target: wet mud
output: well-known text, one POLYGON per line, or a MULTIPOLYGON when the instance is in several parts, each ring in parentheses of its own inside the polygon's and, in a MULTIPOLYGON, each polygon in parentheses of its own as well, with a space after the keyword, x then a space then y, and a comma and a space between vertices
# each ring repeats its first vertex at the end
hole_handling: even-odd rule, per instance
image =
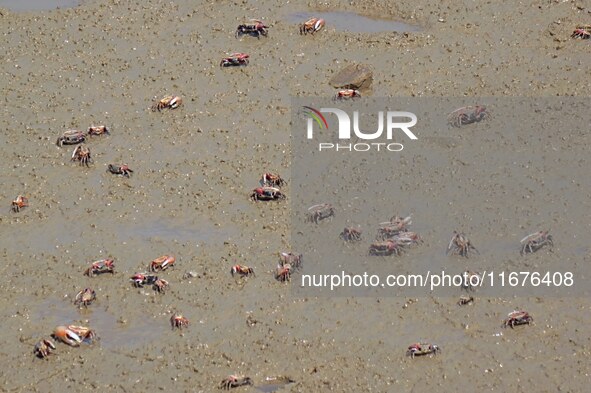
MULTIPOLYGON (((373 96, 479 97, 484 96, 587 96, 590 90, 589 41, 569 39, 574 24, 589 22, 589 7, 583 2, 536 1, 532 3, 431 1, 364 2, 328 1, 315 10, 299 4, 264 1, 223 2, 89 0, 74 8, 20 12, 0 9, 2 106, 0 112, 1 199, 6 210, 0 212, 0 281, 2 332, 0 390, 8 392, 168 390, 211 393, 230 373, 250 376, 256 384, 238 391, 317 392, 457 391, 469 384, 476 390, 583 392, 589 385, 589 298, 479 297, 472 305, 457 307, 457 298, 298 297, 273 278, 278 252, 291 249, 290 202, 254 203, 247 198, 265 170, 279 173, 289 181, 284 192, 291 194, 290 97, 334 95, 329 79, 350 61, 374 66, 373 96), (296 12, 347 12, 419 26, 421 31, 354 33, 327 24, 323 32, 300 37, 296 12), (35 359, 32 346, 59 325, 74 323, 95 327, 100 340, 74 349, 61 344, 47 360, 35 359), (65 129, 85 129, 94 124, 107 124, 112 134, 88 139, 94 163, 87 167, 69 161, 74 146, 56 147, 55 140, 65 129), (130 285, 129 276, 146 270, 150 261, 164 254, 176 255, 176 267, 157 274, 171 283, 166 294, 130 285), (235 27, 251 18, 263 18, 270 26, 268 37, 235 39, 235 27), (534 325, 503 329, 500 324, 510 310, 525 307, 535 319, 534 325), (425 340, 437 343, 443 351, 435 357, 406 358, 407 345, 425 340), (113 257, 116 272, 90 278, 82 274, 92 261, 113 257), (154 99, 168 94, 181 95, 185 104, 176 110, 149 111, 154 99), (219 62, 227 53, 249 52, 249 66, 220 69, 219 62), (74 295, 88 286, 96 291, 98 299, 85 310, 72 305, 74 295), (236 262, 254 267, 257 276, 235 281, 229 271, 236 262), (127 163, 134 171, 130 179, 107 173, 107 165, 127 163), (192 323, 185 329, 172 331, 169 320, 173 312, 180 312, 192 323), (15 214, 9 204, 18 193, 29 197, 30 206, 15 214), (282 386, 273 382, 278 375, 296 381, 282 386)), ((527 214, 533 227, 558 221, 556 228, 568 227, 559 215, 579 213, 576 229, 589 232, 589 198, 577 206, 544 194, 531 196, 551 207, 531 209, 531 198, 509 195, 506 202, 527 214)), ((575 179, 588 171, 586 130, 569 130, 564 139, 552 140, 565 155, 573 145, 575 179)), ((438 163, 448 163, 448 157, 434 157, 407 165, 410 174, 420 172, 422 180, 439 174, 438 163)), ((549 175, 568 176, 556 152, 542 173, 526 174, 541 183, 549 175)), ((483 148, 466 154, 477 169, 480 156, 496 155, 503 148, 490 138, 483 138, 483 148)), ((426 194, 420 215, 440 218, 440 202, 428 203, 426 194)), ((526 262, 533 266, 553 262, 551 253, 541 251, 526 262)), ((585 185, 572 185, 564 178, 564 193, 589 194, 585 185)), ((591 256, 586 244, 572 251, 581 263, 589 263, 591 256)), ((428 142, 438 146, 461 143, 456 139, 432 137, 428 142)), ((486 216, 501 215, 501 208, 494 205, 486 216)), ((428 219, 419 230, 429 238, 428 219)))

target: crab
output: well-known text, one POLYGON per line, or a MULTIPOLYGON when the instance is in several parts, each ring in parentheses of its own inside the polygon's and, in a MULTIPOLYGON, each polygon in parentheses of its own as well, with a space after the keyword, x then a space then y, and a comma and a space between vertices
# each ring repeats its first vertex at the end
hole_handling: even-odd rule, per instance
POLYGON ((419 234, 409 231, 402 231, 404 232, 399 232, 391 238, 402 246, 408 247, 416 245, 423 242, 419 234))
POLYGON ((411 357, 429 355, 433 354, 434 355, 441 351, 438 345, 434 344, 424 343, 414 343, 409 346, 407 350, 406 355, 411 357))
POLYGON ((286 181, 279 176, 279 175, 271 173, 264 173, 262 177, 261 182, 263 186, 276 187, 281 187, 285 185, 286 181))
POLYGON ((78 325, 68 325, 67 328, 69 331, 73 332, 84 342, 91 343, 97 336, 95 332, 91 329, 87 327, 78 325))
POLYGON ((455 127, 460 127, 464 125, 475 123, 487 119, 490 115, 485 106, 479 105, 473 106, 468 106, 457 109, 449 114, 447 119, 450 124, 455 127))
POLYGON ((471 241, 467 238, 465 234, 455 231, 449 243, 448 248, 446 254, 449 254, 451 252, 452 255, 458 255, 468 257, 471 252, 475 252, 479 254, 478 250, 472 245, 471 241))
POLYGON ((153 288, 156 292, 164 294, 169 287, 169 283, 167 280, 161 279, 157 279, 153 284, 153 288))
POLYGON ((226 378, 220 382, 219 387, 220 389, 227 390, 238 387, 248 385, 253 385, 253 381, 248 377, 233 375, 231 375, 226 378))
POLYGON ((156 110, 160 112, 163 109, 175 109, 182 105, 182 101, 181 97, 178 96, 168 95, 159 100, 157 100, 151 107, 152 111, 156 111, 156 110))
POLYGON ((268 33, 267 29, 270 27, 266 25, 261 21, 257 20, 253 20, 254 24, 246 25, 248 24, 242 24, 238 26, 235 32, 235 37, 237 38, 243 35, 249 35, 260 39, 261 35, 267 37, 268 33))
POLYGON ((307 33, 313 34, 323 28, 325 24, 325 20, 321 18, 319 18, 313 17, 308 20, 302 24, 300 26, 300 34, 309 34, 307 33))
POLYGON ((571 38, 590 39, 591 37, 591 25, 577 25, 575 29, 571 35, 571 38))
POLYGON ((16 213, 19 212, 23 208, 29 206, 28 203, 28 198, 22 195, 18 195, 12 202, 11 206, 11 210, 16 213))
POLYGON ((86 140, 86 136, 83 131, 75 130, 67 130, 59 137, 58 137, 56 142, 57 146, 61 147, 64 145, 72 145, 81 143, 86 140))
POLYGON ((91 155, 91 152, 89 148, 83 145, 78 145, 74 150, 71 157, 71 161, 79 161, 80 165, 84 165, 89 166, 89 164, 93 162, 91 155))
POLYGON ((146 273, 135 273, 130 279, 134 286, 138 288, 143 288, 144 285, 152 285, 159 279, 157 276, 145 274, 146 273))
POLYGON ((473 303, 475 299, 471 296, 461 296, 458 301, 457 304, 460 306, 468 305, 473 303))
POLYGON ((245 65, 244 66, 248 65, 249 61, 249 55, 245 53, 233 53, 227 57, 223 58, 220 63, 220 67, 241 66, 245 65))
POLYGON ((103 125, 95 126, 93 125, 88 128, 87 132, 88 136, 99 136, 105 134, 110 135, 109 129, 105 126, 103 125))
POLYGON ((303 265, 303 255, 301 254, 297 254, 290 252, 281 252, 279 255, 281 265, 284 266, 288 263, 290 265, 292 269, 298 269, 302 267, 303 265))
POLYGON ((522 325, 526 324, 530 325, 532 321, 533 323, 533 318, 525 311, 520 310, 516 310, 509 313, 507 317, 503 322, 503 327, 509 327, 514 328, 514 326, 522 325))
POLYGON ((75 297, 74 304, 80 307, 85 306, 83 307, 88 307, 96 298, 96 294, 94 290, 90 288, 85 288, 85 289, 77 293, 75 297))
POLYGON ((345 227, 339 236, 342 240, 349 242, 360 241, 362 236, 362 232, 360 229, 352 227, 345 227))
POLYGON ((264 187, 259 187, 253 190, 252 194, 250 196, 251 199, 255 201, 281 200, 286 198, 285 194, 282 193, 279 188, 266 186, 262 186, 264 187))
POLYGON ((383 240, 390 239, 398 235, 402 232, 407 230, 407 229, 412 223, 412 216, 404 217, 400 217, 396 215, 391 218, 390 221, 380 223, 380 228, 378 229, 378 233, 377 238, 383 240))
POLYGON ((235 273, 241 276, 242 277, 255 276, 254 268, 243 265, 237 264, 231 267, 231 274, 234 278, 235 273))
POLYGON ((188 327, 189 325, 189 320, 186 318, 181 314, 176 313, 171 316, 170 321, 173 330, 176 328, 182 330, 183 327, 188 327))
POLYGON ((84 274, 90 277, 100 274, 105 273, 109 273, 114 274, 114 259, 103 259, 93 262, 89 268, 85 270, 84 274))
POLYGON ((280 265, 277 266, 275 277, 278 281, 285 282, 290 281, 291 279, 292 266, 288 263, 286 263, 286 264, 280 265))
POLYGON ((127 166, 129 165, 123 164, 119 166, 117 166, 112 164, 108 164, 107 172, 118 175, 121 175, 129 178, 130 176, 134 171, 127 166))
POLYGON ((57 326, 54 330, 53 334, 53 338, 62 342, 68 345, 75 347, 79 346, 82 341, 83 341, 77 333, 65 326, 57 326))
POLYGON ((314 205, 308 208, 307 219, 309 222, 313 222, 317 224, 321 221, 327 218, 334 217, 335 215, 335 210, 331 204, 325 203, 314 205))
POLYGON ((394 254, 399 255, 402 253, 402 249, 401 245, 391 239, 385 241, 379 242, 375 242, 370 245, 369 251, 369 255, 382 256, 388 256, 394 254))
POLYGON ((169 267, 174 265, 175 261, 176 260, 174 256, 170 255, 164 255, 152 261, 149 266, 149 270, 152 272, 156 272, 165 270, 169 267))
POLYGON ((361 97, 361 93, 357 90, 353 89, 344 89, 337 92, 334 97, 335 100, 346 100, 350 99, 359 98, 361 97))
POLYGON ((34 352, 35 356, 36 356, 43 359, 48 357, 56 348, 55 345, 52 340, 48 339, 43 339, 41 340, 35 344, 34 348, 34 352))
POLYGON ((537 251, 546 245, 553 246, 553 240, 548 230, 545 230, 530 234, 523 238, 520 242, 522 244, 521 255, 525 255, 527 253, 532 253, 537 251))

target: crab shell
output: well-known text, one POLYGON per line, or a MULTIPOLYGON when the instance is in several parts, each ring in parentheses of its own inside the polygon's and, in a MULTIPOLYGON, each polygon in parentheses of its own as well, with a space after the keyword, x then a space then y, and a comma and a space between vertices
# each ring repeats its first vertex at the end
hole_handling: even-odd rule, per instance
POLYGON ((89 288, 86 288, 78 293, 75 297, 75 302, 73 303, 80 305, 85 305, 89 304, 95 300, 96 298, 96 293, 93 289, 89 288))
POLYGON ((154 272, 164 270, 171 266, 175 263, 175 257, 171 255, 164 255, 152 261, 150 265, 150 270, 154 272))
POLYGON ((46 358, 52 351, 56 349, 55 345, 52 340, 47 339, 43 339, 37 343, 36 344, 34 348, 34 351, 35 355, 41 358, 46 358))
POLYGON ((90 126, 87 131, 87 134, 90 135, 95 135, 110 134, 110 133, 107 127, 103 125, 98 125, 100 126, 90 126))
POLYGON ((76 347, 79 346, 82 341, 81 337, 66 326, 59 326, 54 329, 53 334, 54 338, 68 345, 76 347))
POLYGON ((176 328, 182 329, 182 328, 190 325, 189 320, 180 314, 173 314, 170 319, 171 325, 173 329, 176 328))
POLYGON ((239 274, 242 276, 254 275, 254 271, 255 270, 250 267, 241 265, 234 265, 231 269, 231 273, 233 277, 235 274, 239 274))
POLYGON ((96 333, 91 329, 87 327, 78 325, 69 325, 68 324, 67 329, 76 334, 82 341, 87 340, 92 340, 96 337, 96 333))

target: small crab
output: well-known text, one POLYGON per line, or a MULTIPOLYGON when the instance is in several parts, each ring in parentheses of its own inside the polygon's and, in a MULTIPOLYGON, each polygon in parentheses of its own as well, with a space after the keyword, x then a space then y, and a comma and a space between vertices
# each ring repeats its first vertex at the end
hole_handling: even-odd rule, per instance
POLYGON ((282 187, 286 183, 284 179, 282 179, 279 175, 271 173, 264 173, 261 180, 261 184, 264 186, 275 187, 282 187))
POLYGON ((153 284, 153 288, 156 292, 164 294, 169 287, 169 283, 167 280, 161 279, 157 279, 153 284))
POLYGON ((411 357, 429 355, 435 355, 442 350, 436 344, 422 343, 415 343, 410 345, 407 350, 406 355, 411 357))
POLYGON ((490 115, 485 106, 479 105, 474 106, 468 106, 460 108, 452 112, 448 116, 448 123, 455 127, 460 127, 464 125, 475 123, 487 119, 490 115))
POLYGON ((175 109, 182 105, 182 101, 181 97, 169 95, 170 96, 166 96, 161 99, 156 101, 151 107, 152 111, 156 111, 156 110, 160 112, 163 109, 175 109))
POLYGON ((300 269, 303 265, 303 255, 290 252, 281 252, 279 255, 281 265, 283 266, 287 264, 289 264, 290 265, 292 269, 300 269))
POLYGON ((243 53, 233 53, 227 57, 223 58, 220 63, 220 67, 240 66, 244 66, 248 65, 249 61, 249 54, 243 53))
POLYGON ((69 331, 73 332, 79 337, 81 341, 85 342, 90 343, 97 337, 96 333, 91 329, 87 327, 78 325, 68 325, 67 328, 69 331))
POLYGON ((339 236, 342 240, 349 242, 360 241, 362 236, 362 232, 360 229, 352 227, 345 227, 339 236))
POLYGON ((409 231, 398 232, 392 239, 402 246, 408 247, 416 245, 423 242, 419 234, 409 231))
POLYGON ((383 240, 390 239, 398 235, 403 231, 407 231, 408 227, 412 224, 412 216, 404 217, 404 218, 397 215, 391 218, 390 221, 380 223, 380 228, 378 228, 378 233, 377 238, 383 240))
POLYGON ((93 162, 91 155, 91 152, 89 148, 83 145, 78 145, 74 150, 71 157, 71 161, 79 161, 80 165, 84 165, 89 166, 89 164, 93 162))
POLYGON ((317 224, 321 221, 327 218, 334 217, 335 215, 335 210, 331 204, 325 203, 314 205, 308 208, 307 219, 309 222, 313 222, 317 224))
POLYGON ((478 250, 472 245, 471 241, 467 238, 465 234, 454 231, 454 234, 450 240, 446 254, 448 254, 451 252, 452 255, 458 255, 466 257, 469 257, 469 254, 473 251, 479 254, 478 250))
POLYGON ((110 135, 109 129, 105 126, 104 125, 94 126, 95 125, 88 127, 87 134, 89 136, 99 136, 105 134, 110 135))
POLYGON ((532 253, 537 251, 546 245, 553 246, 553 240, 548 230, 545 230, 530 234, 523 238, 520 242, 522 244, 521 255, 524 255, 528 253, 532 253))
POLYGON ((375 242, 370 245, 369 251, 369 255, 382 256, 388 256, 394 254, 401 255, 402 251, 402 246, 395 241, 391 239, 385 241, 379 242, 375 242))
POLYGON ((96 301, 96 294, 94 290, 90 288, 85 288, 85 289, 77 293, 75 297, 74 304, 80 307, 85 306, 83 307, 88 307, 95 299, 96 301))
POLYGON ((219 388, 223 390, 229 390, 232 388, 248 385, 253 385, 253 381, 248 377, 234 375, 230 375, 219 383, 219 388))
POLYGON ((513 328, 518 325, 529 324, 533 322, 533 318, 525 311, 520 310, 516 310, 509 313, 507 317, 503 322, 503 327, 509 327, 513 328))
POLYGON ((357 90, 353 89, 344 89, 337 92, 334 97, 335 100, 346 100, 350 99, 359 98, 361 97, 361 93, 357 90))
POLYGON ((84 274, 90 277, 100 274, 105 273, 114 273, 114 259, 103 259, 93 262, 89 268, 85 270, 84 274))
POLYGON ((145 285, 152 285, 159 279, 157 276, 145 274, 146 273, 135 273, 130 279, 130 280, 136 288, 141 288, 145 285))
POLYGON ((75 130, 67 130, 59 137, 58 137, 56 142, 57 146, 61 147, 64 145, 72 145, 81 143, 86 140, 86 136, 83 131, 75 130))
POLYGON ((36 356, 43 359, 48 357, 56 348, 55 345, 52 340, 48 339, 43 339, 41 340, 35 344, 34 348, 34 352, 35 356, 36 356))
POLYGON ((23 208, 29 206, 28 203, 28 198, 22 195, 18 195, 12 202, 11 206, 11 210, 16 213, 19 212, 23 208))
POLYGON ((176 260, 174 256, 170 255, 164 255, 152 261, 149 266, 149 270, 152 272, 156 272, 165 270, 169 267, 174 265, 175 261, 176 260))
POLYGON ((267 29, 270 27, 266 25, 261 21, 257 20, 253 20, 254 24, 246 25, 248 24, 242 24, 238 26, 235 32, 235 37, 237 38, 243 35, 249 35, 260 39, 261 35, 267 37, 268 33, 267 29))
POLYGON ((458 301, 457 304, 460 306, 468 305, 473 303, 475 299, 474 298, 473 296, 461 296, 458 301))
POLYGON ((241 276, 242 277, 255 276, 254 268, 243 265, 237 264, 231 267, 231 275, 233 276, 237 274, 241 276))
POLYGON ((54 330, 53 335, 54 339, 58 340, 68 345, 76 347, 83 341, 77 333, 65 326, 57 326, 54 330))
POLYGON ((571 38, 590 39, 591 37, 591 25, 577 25, 575 29, 571 35, 571 38))
POLYGON ((279 188, 266 186, 262 186, 264 187, 259 187, 253 190, 252 194, 250 196, 251 200, 258 201, 281 200, 286 198, 285 194, 282 193, 279 188))
POLYGON ((176 313, 171 316, 170 321, 173 330, 176 328, 182 330, 183 327, 188 327, 189 325, 189 320, 182 315, 176 313))
POLYGON ((309 34, 307 33, 313 34, 323 28, 325 24, 325 20, 321 18, 319 18, 313 17, 308 20, 302 24, 300 26, 300 34, 309 34))
POLYGON ((129 165, 123 164, 119 166, 109 164, 107 170, 107 172, 118 175, 121 175, 129 178, 130 176, 134 171, 127 166, 129 165))
POLYGON ((277 268, 276 272, 275 277, 278 281, 285 282, 290 281, 291 279, 291 275, 292 269, 290 264, 285 264, 281 265, 278 265, 277 268))

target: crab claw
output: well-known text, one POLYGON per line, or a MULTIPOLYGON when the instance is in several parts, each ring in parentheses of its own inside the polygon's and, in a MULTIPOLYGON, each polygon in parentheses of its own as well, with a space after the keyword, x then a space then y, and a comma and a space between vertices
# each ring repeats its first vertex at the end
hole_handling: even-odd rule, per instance
POLYGON ((64 326, 59 326, 55 328, 53 335, 56 339, 62 341, 62 342, 71 346, 79 346, 82 340, 78 335, 71 330, 64 326))

